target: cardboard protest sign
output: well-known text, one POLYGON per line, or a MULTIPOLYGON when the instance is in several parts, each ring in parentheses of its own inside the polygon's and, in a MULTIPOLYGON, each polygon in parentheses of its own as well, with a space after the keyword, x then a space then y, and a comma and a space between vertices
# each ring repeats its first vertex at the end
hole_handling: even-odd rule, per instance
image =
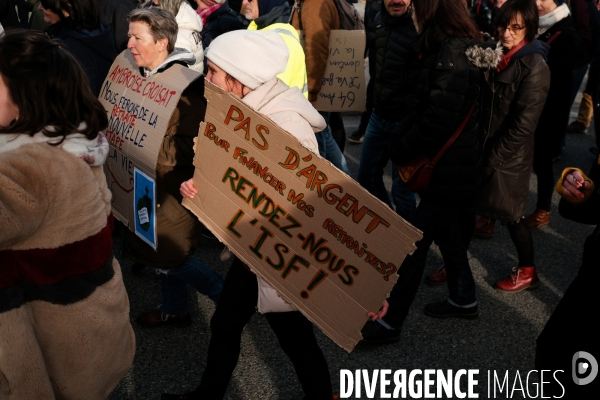
POLYGON ((194 182, 198 192, 194 199, 184 199, 183 204, 198 216, 203 223, 243 261, 344 349, 350 352, 362 337, 360 332, 367 319, 367 311, 378 311, 397 279, 397 270, 407 254, 415 250, 414 242, 421 238, 420 232, 401 218, 386 205, 363 189, 352 179, 316 154, 303 147, 297 139, 277 126, 274 122, 243 104, 239 99, 207 82, 205 95, 208 100, 207 116, 201 126, 196 145, 194 182))
POLYGON ((108 186, 112 193, 112 211, 115 216, 133 231, 135 225, 133 221, 137 214, 134 210, 134 168, 138 169, 154 180, 157 159, 169 121, 184 89, 196 79, 200 77, 199 73, 179 65, 173 65, 165 71, 146 78, 141 75, 128 50, 124 50, 114 61, 102 86, 99 98, 108 115, 109 123, 106 134, 110 144, 110 152, 104 167, 108 186))
MULTIPOLYGON (((341 112, 363 112, 366 108, 366 86, 364 53, 366 41, 365 32, 361 30, 330 30, 329 53, 322 85, 315 104, 315 108, 320 111, 341 112)), ((301 41, 304 47, 304 31, 299 31, 301 41)))

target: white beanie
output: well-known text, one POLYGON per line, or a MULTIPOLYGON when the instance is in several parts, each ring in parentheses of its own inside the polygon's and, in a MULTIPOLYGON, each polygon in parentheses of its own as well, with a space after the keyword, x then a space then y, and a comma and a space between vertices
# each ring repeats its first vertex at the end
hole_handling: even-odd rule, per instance
POLYGON ((253 90, 275 77, 286 69, 289 56, 289 51, 284 41, 277 32, 269 31, 259 31, 237 30, 220 35, 212 41, 206 51, 205 57, 215 64, 241 83, 253 90))

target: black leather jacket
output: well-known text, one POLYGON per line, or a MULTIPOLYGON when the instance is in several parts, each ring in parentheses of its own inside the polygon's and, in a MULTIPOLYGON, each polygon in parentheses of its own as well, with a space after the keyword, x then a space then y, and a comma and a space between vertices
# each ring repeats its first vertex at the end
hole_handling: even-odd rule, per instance
POLYGON ((486 83, 482 85, 481 124, 482 132, 484 173, 481 199, 477 210, 479 215, 507 222, 516 221, 525 215, 529 191, 529 182, 533 166, 534 135, 550 86, 550 72, 545 60, 548 46, 537 39, 525 46, 513 56, 508 66, 498 74, 493 70, 486 72, 486 83))

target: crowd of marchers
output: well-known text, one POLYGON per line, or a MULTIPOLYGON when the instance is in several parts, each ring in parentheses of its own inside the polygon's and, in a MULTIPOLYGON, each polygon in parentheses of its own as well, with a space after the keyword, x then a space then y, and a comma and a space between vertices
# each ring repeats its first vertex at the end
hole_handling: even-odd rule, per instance
MULTIPOLYGON (((437 244, 444 264, 424 278, 428 285, 448 285, 448 297, 424 307, 428 317, 476 319, 479 314, 476 287, 467 255, 472 236, 492 239, 496 225, 506 226, 516 250, 516 265, 493 287, 509 296, 538 287, 545 268, 536 266, 532 230, 550 224, 553 191, 560 193, 560 216, 597 227, 585 243, 582 266, 536 341, 536 369, 570 371, 574 352, 596 353, 594 319, 589 313, 600 262, 600 185, 600 164, 572 166, 555 177, 552 163, 560 157, 568 133, 585 133, 600 109, 600 1, 589 0, 364 0, 365 55, 369 62, 366 108, 357 131, 345 138, 342 114, 315 109, 327 65, 330 31, 344 28, 352 0, 147 0, 0 0, 0 399, 106 399, 131 367, 136 347, 120 265, 113 253, 113 238, 122 240, 122 257, 133 262, 132 272, 153 267, 160 276, 162 304, 134 318, 139 327, 189 326, 188 285, 215 302, 205 367, 196 391, 183 394, 161 394, 161 399, 223 399, 238 361, 243 328, 257 311, 263 313, 295 370, 306 400, 335 399, 327 361, 317 342, 311 322, 225 246, 220 259, 232 263, 225 278, 204 262, 197 249, 201 236, 214 237, 181 202, 207 189, 194 185, 194 140, 206 113, 205 81, 216 85, 272 121, 343 172, 350 174, 343 152, 346 141, 362 146, 356 179, 360 185, 424 233, 414 252, 402 261, 397 282, 380 309, 366 314, 362 341, 386 346, 397 342, 423 277, 430 246, 437 244), (185 88, 167 125, 155 165, 157 250, 114 219, 104 166, 109 153, 107 112, 97 97, 116 57, 123 53, 132 59, 141 78, 154 79, 177 65, 204 75, 185 88), (428 183, 414 186, 414 165, 425 159, 434 163, 428 183), (537 202, 534 213, 526 215, 531 173, 537 174, 537 202), (569 124, 570 109, 587 73, 587 80, 577 120, 569 124), (383 183, 384 169, 391 162, 393 168, 391 193, 383 183)), ((589 388, 570 382, 557 383, 546 395, 566 393, 575 398, 589 388)), ((596 145, 589 150, 599 154, 600 125, 596 123, 596 145)))

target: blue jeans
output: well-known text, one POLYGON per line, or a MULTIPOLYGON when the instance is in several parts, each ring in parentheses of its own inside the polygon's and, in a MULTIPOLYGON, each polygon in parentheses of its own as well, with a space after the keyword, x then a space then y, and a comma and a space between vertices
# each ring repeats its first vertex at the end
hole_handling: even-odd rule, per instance
POLYGON ((476 305, 475 285, 467 255, 467 248, 468 238, 464 237, 467 226, 474 227, 475 215, 462 205, 433 204, 426 199, 422 199, 417 209, 414 225, 423 232, 423 238, 416 243, 416 249, 412 255, 407 255, 398 272, 399 278, 392 290, 388 299, 389 307, 387 314, 383 319, 387 324, 397 329, 401 328, 408 314, 411 305, 416 295, 424 270, 429 248, 434 241, 439 247, 446 269, 449 294, 448 300, 456 305, 466 307, 476 305))
POLYGON ((329 122, 330 112, 319 112, 325 120, 327 124, 326 128, 322 131, 315 133, 320 155, 324 158, 329 161, 337 168, 348 175, 350 174, 347 162, 337 143, 335 141, 331 133, 329 126, 329 122))
POLYGON ((187 290, 187 285, 190 285, 200 293, 207 296, 213 301, 218 302, 222 289, 224 280, 222 276, 213 270, 204 263, 196 258, 190 257, 185 263, 178 267, 166 270, 157 269, 161 277, 161 289, 163 297, 163 303, 158 307, 164 314, 179 315, 188 313, 187 290))
MULTIPOLYGON (((387 165, 389 160, 389 155, 388 150, 389 146, 388 141, 389 136, 393 131, 398 123, 385 120, 373 112, 369 121, 366 131, 360 157, 357 180, 359 184, 372 194, 392 208, 388 193, 383 181, 384 169, 387 165)), ((400 179, 397 170, 397 166, 392 162, 392 196, 396 211, 399 215, 411 223, 416 211, 416 195, 410 191, 400 179)))

